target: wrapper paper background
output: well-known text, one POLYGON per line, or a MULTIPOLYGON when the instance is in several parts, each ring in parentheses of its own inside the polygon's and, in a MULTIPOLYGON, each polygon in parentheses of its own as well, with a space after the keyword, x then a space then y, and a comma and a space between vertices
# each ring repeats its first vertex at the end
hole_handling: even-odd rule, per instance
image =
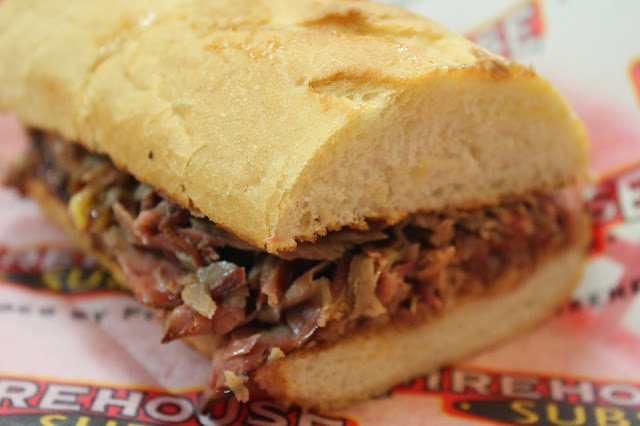
MULTIPOLYGON (((160 346, 161 328, 150 313, 127 294, 113 290, 114 282, 74 249, 69 240, 46 219, 32 202, 20 198, 8 188, 0 191, 0 325, 0 424, 88 425, 199 424, 305 425, 410 424, 450 425, 499 423, 569 425, 640 425, 640 157, 640 2, 592 0, 415 1, 396 2, 441 22, 494 51, 532 65, 564 92, 590 131, 594 184, 584 192, 594 219, 594 242, 586 275, 570 301, 538 328, 461 363, 398 386, 387 395, 326 417, 283 408, 264 398, 242 405, 233 398, 218 404, 210 417, 198 416, 197 401, 210 362, 179 342, 160 346)), ((12 117, 0 116, 0 158, 5 166, 24 144, 24 136, 12 117)))

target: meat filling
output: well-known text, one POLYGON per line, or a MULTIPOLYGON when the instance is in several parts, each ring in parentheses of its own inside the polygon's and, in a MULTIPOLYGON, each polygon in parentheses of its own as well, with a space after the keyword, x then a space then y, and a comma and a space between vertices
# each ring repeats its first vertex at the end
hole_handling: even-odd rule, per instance
POLYGON ((90 153, 76 145, 65 143, 52 136, 34 133, 30 159, 23 176, 37 176, 67 207, 75 225, 90 235, 95 248, 117 261, 139 301, 160 311, 164 319, 164 342, 192 335, 216 335, 221 343, 214 353, 210 376, 203 401, 218 399, 232 390, 244 398, 247 393, 243 385, 252 371, 272 359, 277 359, 301 348, 327 344, 356 331, 389 323, 410 323, 438 316, 454 305, 457 300, 508 289, 514 282, 530 273, 545 257, 571 244, 577 237, 577 220, 582 204, 575 188, 528 194, 483 208, 417 213, 394 225, 373 221, 366 230, 345 229, 331 232, 314 243, 300 243, 295 251, 271 255, 243 241, 204 218, 195 216, 128 174, 116 169, 106 157, 90 153))

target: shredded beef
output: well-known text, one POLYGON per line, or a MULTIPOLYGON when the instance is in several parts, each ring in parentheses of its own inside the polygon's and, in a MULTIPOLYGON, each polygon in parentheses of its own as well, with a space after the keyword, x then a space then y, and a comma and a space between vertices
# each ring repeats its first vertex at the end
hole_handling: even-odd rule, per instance
POLYGON ((390 322, 417 321, 442 313, 460 298, 487 293, 502 276, 526 276, 545 256, 570 244, 576 239, 575 223, 582 204, 574 188, 525 195, 483 208, 418 213, 393 226, 371 221, 368 230, 346 229, 330 233, 314 243, 300 243, 295 251, 270 255, 166 199, 147 185, 114 168, 106 157, 94 154, 49 135, 34 134, 32 160, 24 174, 37 176, 66 204, 77 226, 91 235, 96 247, 118 262, 139 301, 163 312, 165 329, 164 342, 190 335, 214 334, 223 337, 223 343, 213 354, 211 373, 205 399, 222 397, 229 388, 229 377, 240 380, 267 361, 272 353, 286 354, 303 347, 329 343, 357 330, 390 322))

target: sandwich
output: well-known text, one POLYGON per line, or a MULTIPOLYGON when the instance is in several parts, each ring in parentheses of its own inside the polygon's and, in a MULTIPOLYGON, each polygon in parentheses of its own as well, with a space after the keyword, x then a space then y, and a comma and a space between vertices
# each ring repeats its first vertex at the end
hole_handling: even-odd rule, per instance
POLYGON ((243 402, 257 389, 282 402, 324 412, 384 393, 393 385, 465 357, 528 328, 554 312, 580 278, 590 231, 579 192, 588 175, 586 131, 563 97, 532 69, 495 55, 431 21, 394 6, 358 1, 241 0, 227 1, 183 0, 5 0, 0 6, 0 109, 16 114, 30 131, 32 146, 11 181, 30 196, 145 305, 155 310, 163 322, 164 336, 148 336, 166 342, 182 339, 212 358, 203 396, 204 407, 232 393, 243 402))

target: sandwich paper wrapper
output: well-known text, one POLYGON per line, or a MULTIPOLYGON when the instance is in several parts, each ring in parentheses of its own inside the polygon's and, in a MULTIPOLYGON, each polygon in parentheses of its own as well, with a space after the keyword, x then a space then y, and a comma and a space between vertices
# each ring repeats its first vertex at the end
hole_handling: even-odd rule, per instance
MULTIPOLYGON (((592 249, 583 281, 560 311, 536 328, 465 361, 394 387, 387 395, 329 415, 307 413, 295 408, 285 409, 265 398, 240 405, 233 397, 216 405, 211 416, 198 415, 197 405, 210 361, 180 342, 160 345, 161 327, 152 313, 127 294, 113 289, 116 284, 73 247, 68 238, 45 218, 35 205, 7 188, 0 191, 0 425, 55 425, 108 426, 156 424, 251 425, 461 425, 465 424, 640 425, 640 2, 591 0, 494 0, 416 0, 397 3, 439 21, 492 50, 535 67, 538 72, 551 80, 567 97, 587 126, 591 140, 591 168, 596 180, 584 193, 594 220, 592 249)), ((5 167, 24 144, 24 135, 11 116, 0 116, 0 157, 5 167)))

